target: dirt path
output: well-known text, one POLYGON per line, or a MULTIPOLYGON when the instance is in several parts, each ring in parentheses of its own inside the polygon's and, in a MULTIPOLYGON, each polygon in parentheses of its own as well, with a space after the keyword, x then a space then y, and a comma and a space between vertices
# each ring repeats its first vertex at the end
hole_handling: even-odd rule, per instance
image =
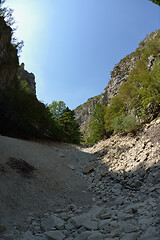
POLYGON ((92 203, 92 194, 88 192, 86 183, 77 175, 75 170, 80 160, 82 165, 89 161, 92 156, 87 153, 81 152, 76 146, 68 144, 54 144, 46 145, 38 143, 26 141, 0 136, 0 210, 0 223, 11 227, 18 224, 22 225, 25 218, 30 213, 40 214, 46 212, 52 211, 58 208, 62 208, 71 203, 74 203, 78 206, 84 206, 92 203), (35 167, 33 171, 29 172, 29 166, 35 167), (78 153, 78 160, 76 156, 78 153))

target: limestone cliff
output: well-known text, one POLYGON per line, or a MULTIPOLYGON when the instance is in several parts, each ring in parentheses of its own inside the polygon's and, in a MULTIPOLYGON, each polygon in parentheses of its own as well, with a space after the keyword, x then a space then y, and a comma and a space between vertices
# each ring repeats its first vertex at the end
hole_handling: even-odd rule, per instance
POLYGON ((14 88, 16 85, 16 80, 18 65, 18 61, 17 50, 11 43, 12 29, 8 26, 6 24, 3 17, 0 17, 0 88, 3 89, 14 88))
MULTIPOLYGON (((75 116, 76 120, 80 123, 80 128, 82 132, 86 132, 88 128, 88 126, 90 119, 92 113, 95 108, 96 103, 99 102, 103 104, 107 105, 110 103, 110 99, 118 94, 118 91, 121 84, 127 81, 127 79, 132 69, 136 67, 137 60, 140 59, 143 53, 143 49, 146 47, 147 43, 151 41, 156 37, 160 30, 157 30, 147 35, 147 37, 140 43, 138 49, 137 47, 136 51, 128 55, 124 58, 117 64, 116 64, 111 73, 111 79, 108 83, 107 87, 105 89, 104 93, 95 97, 91 98, 85 103, 79 106, 75 109, 75 116)), ((160 59, 160 54, 156 55, 158 56, 153 56, 151 55, 148 59, 148 69, 151 69, 154 63, 157 58, 160 59)))
POLYGON ((18 78, 20 82, 21 85, 25 84, 25 88, 28 88, 29 92, 33 94, 34 95, 36 95, 36 88, 35 75, 32 73, 30 73, 24 69, 24 63, 23 63, 19 66, 18 71, 18 78))
POLYGON ((106 104, 107 102, 107 95, 106 90, 105 92, 97 96, 91 98, 87 100, 87 102, 79 106, 74 110, 75 112, 75 118, 78 122, 80 124, 80 128, 81 132, 86 132, 88 127, 89 121, 90 123, 90 118, 92 113, 95 108, 96 105, 99 101, 102 104, 106 104))

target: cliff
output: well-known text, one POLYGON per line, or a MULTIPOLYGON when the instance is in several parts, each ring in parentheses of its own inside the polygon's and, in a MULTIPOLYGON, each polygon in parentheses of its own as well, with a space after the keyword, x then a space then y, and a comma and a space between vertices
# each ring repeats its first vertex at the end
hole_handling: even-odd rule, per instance
POLYGON ((23 63, 19 66, 18 71, 18 78, 20 83, 22 87, 24 87, 29 90, 29 92, 33 94, 34 95, 36 95, 36 88, 35 75, 32 73, 30 73, 24 69, 24 63, 23 63))
MULTIPOLYGON (((131 71, 136 67, 137 61, 137 60, 141 59, 143 54, 143 50, 148 44, 150 42, 158 35, 159 31, 160 30, 157 30, 147 35, 147 37, 140 43, 138 48, 132 53, 123 58, 118 64, 116 64, 111 73, 111 79, 108 83, 107 87, 104 89, 104 93, 102 94, 89 99, 88 100, 87 102, 79 106, 75 109, 75 116, 76 120, 80 123, 80 127, 81 131, 88 135, 87 131, 90 120, 91 115, 95 108, 97 102, 99 102, 103 104, 103 105, 107 105, 110 103, 110 99, 115 96, 118 95, 118 91, 120 87, 120 85, 126 82, 131 71)), ((160 54, 159 54, 155 56, 151 55, 150 56, 147 63, 148 65, 148 69, 151 69, 154 63, 157 58, 159 59, 160 58, 160 54)))
POLYGON ((0 17, 0 89, 4 89, 13 88, 15 87, 17 83, 16 81, 18 65, 18 61, 17 50, 11 43, 12 29, 8 26, 6 24, 3 17, 0 17))
POLYGON ((12 89, 17 88, 17 87, 20 82, 21 87, 24 87, 28 89, 32 94, 36 95, 36 88, 35 77, 33 73, 31 73, 27 72, 24 68, 24 64, 22 63, 19 67, 19 63, 18 59, 16 46, 15 46, 11 43, 12 33, 12 29, 8 26, 7 25, 3 17, 0 17, 0 89, 12 89))

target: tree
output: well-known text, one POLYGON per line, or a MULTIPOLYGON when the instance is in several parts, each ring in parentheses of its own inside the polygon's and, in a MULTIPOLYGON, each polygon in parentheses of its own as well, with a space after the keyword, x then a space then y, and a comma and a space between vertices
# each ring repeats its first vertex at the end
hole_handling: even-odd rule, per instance
POLYGON ((61 136, 61 140, 68 142, 77 143, 79 143, 81 134, 80 135, 79 125, 75 119, 74 112, 75 111, 70 110, 63 101, 58 101, 60 102, 54 101, 49 106, 50 112, 52 117, 56 122, 57 126, 59 130, 59 135, 61 136))
POLYGON ((79 129, 79 125, 77 121, 75 119, 75 115, 74 111, 71 110, 67 107, 63 112, 59 118, 58 120, 61 128, 63 130, 64 138, 63 140, 67 142, 75 143, 79 143, 80 142, 81 134, 79 129))
POLYGON ((95 108, 91 116, 91 118, 89 126, 89 132, 90 136, 88 137, 87 142, 88 145, 92 145, 96 143, 103 138, 104 134, 105 134, 104 119, 104 106, 102 104, 98 103, 97 103, 95 108))
POLYGON ((1 0, 0 3, 0 17, 3 17, 6 23, 10 28, 11 26, 12 33, 11 31, 12 35, 11 44, 17 49, 18 53, 20 53, 22 49, 23 45, 24 47, 24 42, 23 40, 19 41, 15 36, 15 32, 17 29, 17 27, 13 27, 15 24, 15 20, 13 16, 13 14, 14 10, 8 7, 2 7, 2 6, 5 2, 5 0, 1 0))
POLYGON ((160 0, 149 0, 156 4, 160 6, 160 0))
POLYGON ((66 107, 67 108, 65 103, 62 101, 56 102, 58 101, 53 101, 49 106, 49 108, 53 118, 56 119, 60 117, 64 111, 65 109, 66 111, 66 107))

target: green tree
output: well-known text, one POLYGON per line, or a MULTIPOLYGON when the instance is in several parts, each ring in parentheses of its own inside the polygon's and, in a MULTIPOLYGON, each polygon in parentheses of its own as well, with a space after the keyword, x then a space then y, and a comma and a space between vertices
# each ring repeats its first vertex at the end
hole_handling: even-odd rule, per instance
POLYGON ((149 0, 156 4, 160 6, 160 0, 149 0))
POLYGON ((15 20, 13 16, 13 14, 14 10, 8 7, 3 7, 3 5, 5 2, 5 0, 1 0, 0 3, 0 17, 3 17, 6 23, 10 28, 11 26, 12 32, 12 38, 11 43, 17 50, 19 55, 24 45, 24 41, 22 40, 20 41, 16 38, 15 33, 17 29, 18 28, 14 26, 15 24, 15 20))
POLYGON ((92 145, 96 143, 103 138, 104 134, 105 134, 104 119, 104 106, 102 104, 98 103, 97 103, 95 108, 91 116, 91 119, 89 125, 89 135, 90 135, 87 140, 87 144, 90 145, 92 145))
POLYGON ((63 113, 65 109, 66 111, 66 107, 67 108, 65 103, 62 101, 56 102, 58 101, 53 101, 49 106, 49 108, 53 118, 55 119, 59 118, 63 113))
POLYGON ((74 111, 71 110, 67 107, 60 116, 58 120, 59 124, 59 125, 63 131, 63 137, 66 142, 77 143, 81 142, 80 141, 81 135, 79 128, 79 125, 75 119, 75 115, 74 111))
POLYGON ((54 101, 49 105, 49 109, 52 117, 54 119, 59 130, 60 139, 67 142, 78 143, 80 142, 81 133, 80 135, 79 125, 75 119, 75 116, 74 111, 70 110, 63 101, 58 101, 60 102, 54 101))
POLYGON ((6 91, 0 92, 0 111, 1 115, 0 128, 0 133, 6 135, 10 136, 28 138, 28 139, 33 138, 49 138, 55 140, 59 140, 58 131, 55 121, 51 117, 50 111, 47 106, 37 100, 35 96, 26 92, 25 90, 21 89, 16 89, 18 90, 6 91))

